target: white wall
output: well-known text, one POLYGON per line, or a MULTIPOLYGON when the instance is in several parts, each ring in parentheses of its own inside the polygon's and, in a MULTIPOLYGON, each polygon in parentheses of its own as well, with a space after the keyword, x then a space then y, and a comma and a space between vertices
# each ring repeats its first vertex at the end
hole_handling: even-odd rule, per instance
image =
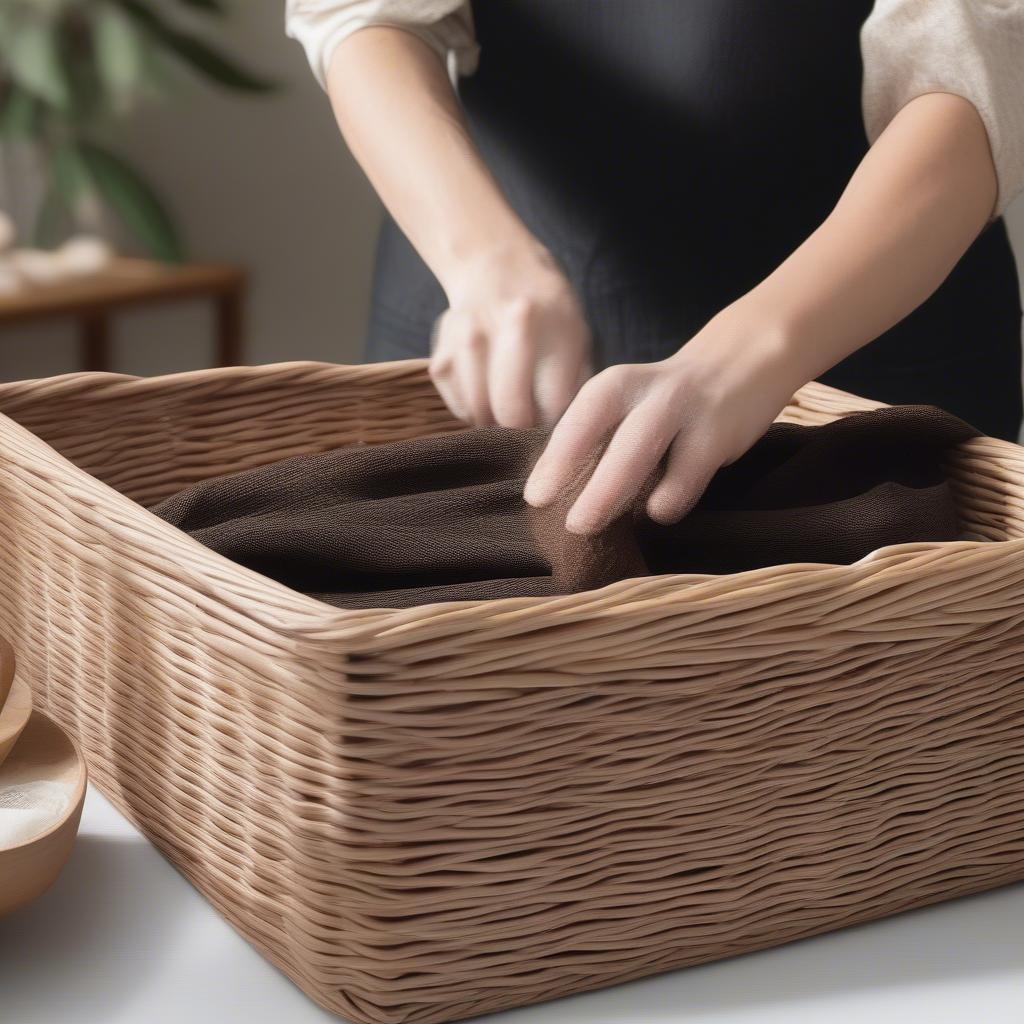
MULTIPOLYGON (((283 3, 238 3, 230 41, 231 49, 287 85, 277 97, 249 100, 197 87, 175 104, 149 112, 129 127, 123 148, 173 202, 191 253, 197 258, 236 260, 252 267, 247 362, 303 358, 353 362, 359 358, 364 330, 379 206, 370 188, 340 141, 325 98, 309 72, 299 47, 283 36, 283 3)), ((200 305, 175 310, 126 316, 119 331, 115 368, 127 373, 162 373, 205 365, 209 362, 208 315, 200 305)), ((74 347, 66 327, 0 332, 0 380, 43 376, 77 369, 74 347)), ((1021 199, 1008 217, 1020 263, 1024 254, 1024 203, 1021 199)))

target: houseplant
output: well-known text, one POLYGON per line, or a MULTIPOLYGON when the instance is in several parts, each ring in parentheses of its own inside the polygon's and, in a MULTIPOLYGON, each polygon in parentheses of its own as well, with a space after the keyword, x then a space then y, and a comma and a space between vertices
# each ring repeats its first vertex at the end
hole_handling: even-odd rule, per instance
POLYGON ((92 229, 110 214, 139 246, 158 259, 180 260, 183 249, 170 212, 145 179, 108 143, 117 121, 146 103, 166 98, 181 71, 199 76, 212 85, 244 93, 264 93, 273 83, 241 66, 209 38, 228 13, 228 0, 5 0, 0 9, 0 147, 31 154, 36 196, 32 230, 38 245, 58 241, 69 225, 92 229))

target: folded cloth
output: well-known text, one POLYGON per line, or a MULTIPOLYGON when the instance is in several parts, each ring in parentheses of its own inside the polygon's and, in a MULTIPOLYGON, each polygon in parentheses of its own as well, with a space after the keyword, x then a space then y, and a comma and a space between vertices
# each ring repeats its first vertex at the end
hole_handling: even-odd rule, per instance
POLYGON ((678 526, 661 527, 647 521, 641 531, 644 550, 658 572, 728 573, 777 564, 799 562, 849 564, 880 547, 900 542, 956 540, 960 530, 944 461, 950 447, 978 435, 976 428, 937 408, 929 406, 895 406, 856 414, 816 427, 777 423, 742 458, 717 473, 696 508, 678 526))
POLYGON ((344 608, 401 607, 444 601, 566 594, 599 587, 619 579, 669 572, 725 573, 785 562, 848 563, 885 544, 956 539, 959 524, 942 461, 949 447, 978 434, 970 425, 929 406, 904 406, 855 414, 819 427, 775 423, 744 457, 719 471, 694 511, 673 527, 655 524, 643 513, 643 498, 599 535, 583 537, 565 531, 563 518, 577 495, 571 488, 546 510, 531 509, 521 498, 524 483, 548 436, 542 430, 475 429, 369 446, 354 446, 292 458, 196 484, 156 505, 152 511, 220 554, 293 588, 344 608))

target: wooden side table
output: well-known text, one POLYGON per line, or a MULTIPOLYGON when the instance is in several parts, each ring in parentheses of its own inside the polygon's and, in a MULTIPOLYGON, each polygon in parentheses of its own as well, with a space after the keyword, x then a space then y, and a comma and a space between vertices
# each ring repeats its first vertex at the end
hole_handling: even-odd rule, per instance
POLYGON ((110 369, 109 347, 111 318, 119 311, 186 299, 207 298, 214 304, 217 366, 239 365, 243 355, 243 318, 246 275, 241 267, 224 264, 193 264, 171 265, 146 260, 118 258, 102 272, 49 285, 30 286, 15 295, 0 297, 0 328, 11 325, 65 317, 77 321, 80 341, 82 366, 85 370, 102 371, 110 369))

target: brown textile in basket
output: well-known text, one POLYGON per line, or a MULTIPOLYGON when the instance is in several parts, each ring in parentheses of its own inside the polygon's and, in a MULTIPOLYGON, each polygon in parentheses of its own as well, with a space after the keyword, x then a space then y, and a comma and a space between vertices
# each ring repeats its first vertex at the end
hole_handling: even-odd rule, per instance
POLYGON ((523 484, 547 437, 542 431, 473 430, 295 457, 252 470, 203 482, 165 500, 154 511, 210 548, 269 577, 341 607, 405 607, 429 602, 574 593, 628 577, 670 572, 723 573, 788 562, 848 563, 885 544, 956 539, 958 521, 941 462, 948 447, 978 434, 971 426, 933 407, 913 406, 859 413, 822 426, 775 424, 743 458, 719 471, 697 508, 679 524, 659 527, 644 516, 640 504, 597 537, 572 536, 562 527, 573 493, 546 510, 531 510, 521 499, 523 484))

